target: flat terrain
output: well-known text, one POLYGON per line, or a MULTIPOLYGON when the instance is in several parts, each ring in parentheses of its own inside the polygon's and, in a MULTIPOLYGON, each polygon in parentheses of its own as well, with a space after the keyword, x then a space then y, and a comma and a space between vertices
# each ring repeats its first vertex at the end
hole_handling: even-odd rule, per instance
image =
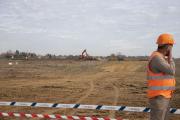
MULTIPOLYGON (((39 60, 17 61, 11 61, 13 65, 7 65, 10 61, 4 60, 0 60, 0 101, 14 101, 37 102, 64 103, 96 104, 109 105, 141 106, 148 106, 148 101, 146 97, 146 66, 147 62, 141 61, 127 61, 113 62, 91 61, 72 61, 50 60, 39 60)), ((75 115, 94 116, 103 117, 108 116, 114 118, 120 116, 127 119, 132 120, 147 120, 149 114, 145 113, 139 113, 107 111, 88 110, 68 109, 37 108, 23 107, 0 107, 0 111, 5 112, 14 112, 37 113, 59 114, 66 115, 75 115)), ((174 98, 172 102, 172 107, 180 108, 180 62, 176 62, 177 70, 176 74, 177 82, 177 89, 174 98)), ((170 120, 180 120, 180 115, 172 115, 170 120)), ((0 118, 1 119, 14 119, 12 118, 0 118)))

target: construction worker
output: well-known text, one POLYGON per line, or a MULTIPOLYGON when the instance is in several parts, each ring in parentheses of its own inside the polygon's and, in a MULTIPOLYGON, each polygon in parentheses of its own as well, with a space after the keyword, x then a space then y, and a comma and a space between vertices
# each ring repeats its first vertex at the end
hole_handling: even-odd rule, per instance
POLYGON ((158 47, 157 51, 154 51, 150 57, 149 60, 147 69, 147 73, 148 87, 147 95, 149 99, 150 108, 151 108, 150 116, 150 120, 168 120, 169 114, 170 105, 170 101, 173 95, 173 93, 175 89, 175 64, 172 58, 172 49, 175 42, 172 35, 165 33, 167 34, 162 34, 158 37, 157 41, 158 47))

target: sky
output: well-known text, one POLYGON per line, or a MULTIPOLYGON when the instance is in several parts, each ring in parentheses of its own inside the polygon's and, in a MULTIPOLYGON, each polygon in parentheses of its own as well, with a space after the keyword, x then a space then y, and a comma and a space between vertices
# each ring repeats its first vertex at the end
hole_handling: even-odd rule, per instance
POLYGON ((157 37, 162 33, 169 33, 173 34, 176 41, 173 51, 173 55, 176 57, 180 57, 180 41, 179 43, 180 35, 180 0, 0 0, 0 52, 4 52, 8 50, 18 50, 26 52, 35 52, 39 54, 45 54, 49 53, 59 55, 79 55, 85 48, 90 55, 95 56, 99 55, 104 56, 109 55, 112 53, 121 53, 126 55, 135 56, 148 55, 157 48, 156 41, 157 37))

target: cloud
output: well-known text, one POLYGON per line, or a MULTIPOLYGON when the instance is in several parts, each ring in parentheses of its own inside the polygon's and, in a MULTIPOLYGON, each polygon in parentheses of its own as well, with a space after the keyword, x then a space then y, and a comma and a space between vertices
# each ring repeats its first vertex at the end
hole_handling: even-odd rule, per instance
POLYGON ((117 22, 117 21, 112 19, 100 16, 97 16, 94 21, 98 23, 106 25, 109 24, 116 24, 117 22))
MULTIPOLYGON (((43 46, 54 50, 54 46, 56 46, 56 50, 60 51, 56 43, 62 44, 63 49, 70 52, 75 51, 84 47, 92 49, 92 53, 107 54, 121 50, 128 54, 142 54, 141 51, 148 52, 154 47, 154 41, 160 33, 165 32, 175 33, 178 39, 179 38, 180 24, 180 15, 179 17, 180 2, 176 0, 170 2, 167 0, 154 0, 148 1, 140 0, 136 1, 132 0, 115 0, 111 1, 97 0, 31 0, 15 0, 11 1, 7 0, 1 0, 0 9, 0 41, 7 39, 18 42, 18 47, 23 47, 23 44, 17 40, 20 39, 24 39, 27 43, 32 44, 31 49, 39 50, 39 48, 45 49, 43 46), (43 45, 35 46, 32 40, 43 41, 43 45), (51 40, 55 41, 50 44, 51 40)), ((0 44, 0 47, 4 47, 4 49, 11 49, 11 45, 0 44)), ((178 46, 175 51, 180 50, 178 46)), ((178 52, 176 54, 178 57, 178 52)))
POLYGON ((171 12, 177 12, 178 10, 178 8, 174 6, 168 6, 168 11, 171 12))

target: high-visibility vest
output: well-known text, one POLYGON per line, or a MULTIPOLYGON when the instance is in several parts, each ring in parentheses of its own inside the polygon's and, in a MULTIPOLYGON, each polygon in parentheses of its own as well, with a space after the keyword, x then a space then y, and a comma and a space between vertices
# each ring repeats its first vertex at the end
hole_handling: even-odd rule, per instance
POLYGON ((148 85, 148 89, 147 94, 148 98, 152 98, 160 95, 164 96, 166 98, 171 98, 172 96, 173 91, 174 93, 175 87, 175 77, 172 75, 165 74, 161 72, 160 73, 156 73, 152 72, 152 70, 150 68, 150 63, 152 59, 154 56, 158 56, 163 57, 163 55, 161 53, 157 52, 153 52, 151 56, 150 57, 149 62, 147 68, 147 75, 148 85))

